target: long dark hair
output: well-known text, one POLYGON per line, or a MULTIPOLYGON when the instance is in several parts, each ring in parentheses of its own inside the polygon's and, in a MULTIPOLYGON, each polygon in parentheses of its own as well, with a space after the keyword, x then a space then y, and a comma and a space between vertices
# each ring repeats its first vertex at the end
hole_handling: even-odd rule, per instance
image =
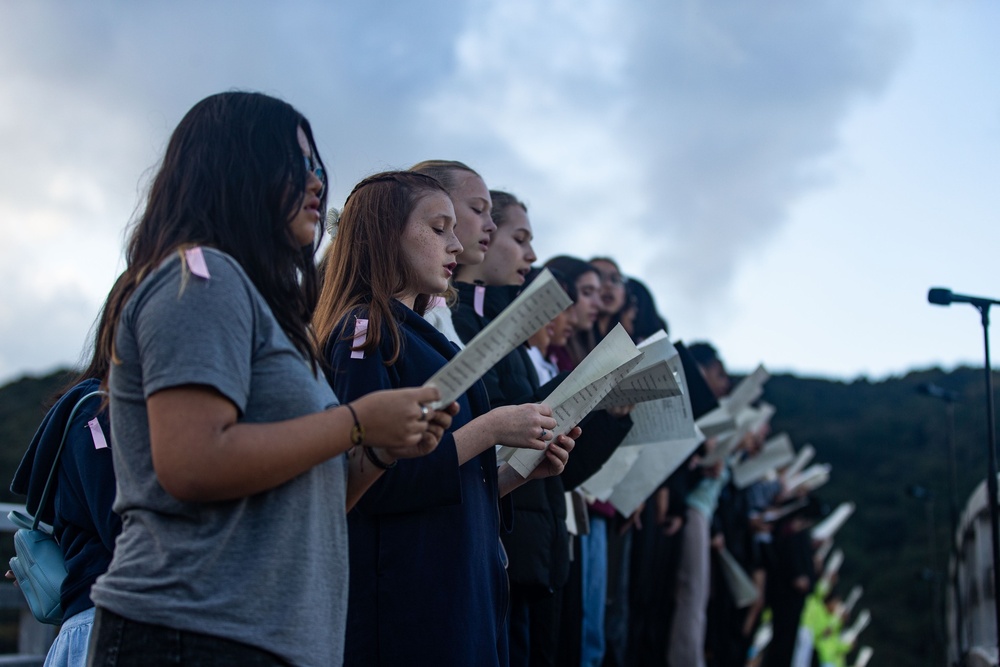
MULTIPOLYGON (((243 268, 272 311, 282 329, 300 353, 313 360, 313 343, 309 327, 317 296, 314 254, 317 243, 301 248, 289 231, 289 224, 304 202, 308 173, 297 138, 297 128, 301 127, 309 142, 315 163, 322 166, 308 121, 288 103, 260 93, 226 92, 203 99, 187 113, 171 136, 161 166, 151 185, 145 210, 132 229, 126 252, 127 267, 108 296, 98 333, 97 350, 113 360, 115 331, 123 307, 142 279, 173 253, 195 245, 214 247, 232 256, 243 268)), ((321 195, 321 209, 326 207, 326 187, 321 195)))
MULTIPOLYGON (((366 341, 359 349, 371 353, 380 346, 382 325, 388 328, 393 351, 385 360, 386 366, 394 364, 401 351, 401 337, 392 310, 392 302, 413 280, 401 250, 401 239, 409 217, 420 199, 433 191, 448 195, 441 183, 429 176, 414 172, 395 171, 372 175, 357 184, 347 199, 340 217, 336 236, 324 260, 324 280, 314 318, 315 335, 321 349, 326 346, 342 320, 360 308, 368 309, 368 325, 366 341)), ((421 294, 415 299, 414 310, 422 316, 431 295, 421 294)), ((354 335, 351 330, 344 332, 345 339, 354 335)))

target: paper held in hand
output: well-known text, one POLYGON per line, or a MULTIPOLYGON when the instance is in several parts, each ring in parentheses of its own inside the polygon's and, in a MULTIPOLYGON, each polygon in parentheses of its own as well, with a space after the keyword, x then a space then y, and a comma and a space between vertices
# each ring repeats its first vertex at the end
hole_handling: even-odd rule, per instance
POLYGON ((781 433, 767 440, 758 455, 750 457, 736 465, 733 470, 733 483, 740 489, 744 489, 757 481, 766 477, 768 473, 793 461, 794 457, 794 449, 790 438, 786 433, 781 433))
POLYGON ((836 533, 853 513, 855 509, 854 502, 843 502, 828 517, 814 527, 811 532, 811 535, 814 540, 821 541, 829 539, 836 533))
POLYGON ((443 367, 423 385, 438 387, 442 398, 429 406, 436 410, 451 404, 498 362, 515 349, 573 303, 547 268, 506 308, 481 331, 443 367))
MULTIPOLYGON (((553 437, 567 433, 581 421, 640 361, 642 354, 619 323, 543 402, 552 408, 557 425, 553 432, 553 437)), ((508 462, 522 477, 526 477, 539 465, 545 454, 544 450, 535 450, 519 448, 501 447, 497 457, 508 462)))
POLYGON ((770 377, 763 365, 759 365, 755 371, 740 381, 727 397, 720 399, 720 405, 726 408, 734 418, 745 408, 748 407, 763 394, 763 386, 770 377))

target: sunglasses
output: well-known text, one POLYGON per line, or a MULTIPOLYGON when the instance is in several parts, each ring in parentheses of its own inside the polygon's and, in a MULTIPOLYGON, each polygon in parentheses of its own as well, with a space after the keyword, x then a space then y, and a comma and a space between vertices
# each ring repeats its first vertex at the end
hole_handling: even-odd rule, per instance
POLYGON ((327 185, 327 179, 325 171, 321 165, 317 162, 313 156, 309 156, 303 155, 306 170, 316 176, 322 184, 322 188, 321 192, 326 190, 327 185))

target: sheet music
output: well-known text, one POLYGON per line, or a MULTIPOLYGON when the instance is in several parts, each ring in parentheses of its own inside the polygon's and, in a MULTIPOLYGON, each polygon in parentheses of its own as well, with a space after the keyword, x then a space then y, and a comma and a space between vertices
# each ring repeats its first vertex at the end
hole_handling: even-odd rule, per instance
POLYGON ((838 572, 844 561, 844 553, 842 549, 836 549, 832 554, 826 564, 821 578, 828 581, 838 572))
MULTIPOLYGON (((611 390, 623 378, 640 362, 643 354, 633 343, 623 327, 619 323, 543 402, 551 407, 557 425, 553 432, 555 436, 565 434, 578 424, 611 390)), ((545 451, 518 448, 511 454, 504 451, 512 448, 502 447, 500 456, 507 456, 506 461, 523 477, 527 477, 544 458, 545 451)))
POLYGON ((853 667, 866 667, 873 656, 874 650, 869 646, 864 646, 859 649, 857 657, 853 667))
POLYGON ((596 409, 607 409, 637 404, 649 401, 680 395, 681 389, 667 361, 663 360, 651 365, 645 365, 641 362, 603 399, 596 409))
POLYGON ((720 558, 721 571, 738 609, 742 609, 751 605, 758 599, 759 593, 754 583, 747 573, 726 548, 722 548, 717 552, 720 558))
POLYGON ((853 609, 859 600, 863 593, 863 588, 859 585, 855 585, 851 590, 844 604, 845 615, 848 616, 852 613, 853 609))
POLYGON ((828 464, 813 464, 800 473, 790 478, 785 478, 785 493, 789 493, 803 487, 807 491, 812 491, 826 483, 829 479, 830 474, 832 467, 828 464))
POLYGON ((815 450, 811 444, 806 444, 798 453, 794 461, 783 473, 783 477, 787 480, 792 478, 802 471, 815 455, 815 450))
POLYGON ((498 362, 573 303, 559 285, 547 268, 506 308, 481 331, 443 367, 423 385, 437 387, 441 393, 441 399, 431 405, 431 409, 439 409, 452 403, 498 362))
POLYGON ((755 371, 740 381, 727 397, 720 399, 720 404, 727 408, 731 415, 736 415, 745 408, 748 407, 762 395, 764 383, 771 377, 763 365, 759 365, 755 371))
POLYGON ((843 502, 828 517, 814 527, 811 532, 813 539, 821 541, 829 539, 836 533, 853 513, 855 509, 854 503, 850 502, 843 502))
POLYGON ((684 462, 705 438, 696 428, 695 435, 686 439, 654 442, 641 446, 639 457, 628 473, 616 486, 608 500, 623 516, 630 516, 635 509, 684 462))
POLYGON ((761 514, 761 519, 765 522, 771 523, 795 511, 804 507, 808 504, 808 500, 803 497, 793 502, 788 503, 777 508, 768 510, 761 514))
POLYGON ((703 415, 696 422, 699 427, 707 438, 724 436, 729 433, 733 432, 736 428, 736 421, 726 408, 720 406, 703 415))
POLYGON ((760 452, 756 455, 748 458, 733 468, 733 481, 737 488, 742 489, 761 479, 769 472, 792 461, 794 457, 794 449, 788 434, 782 433, 767 440, 760 452))
POLYGON ((775 412, 774 406, 764 403, 760 408, 748 407, 743 409, 734 421, 736 429, 720 438, 715 449, 700 462, 703 467, 710 467, 721 461, 727 461, 748 434, 758 432, 771 418, 775 412))
POLYGON ((862 631, 867 627, 870 622, 871 616, 869 611, 866 609, 860 612, 854 624, 841 634, 841 640, 846 644, 854 644, 862 631))
POLYGON ((685 440, 695 436, 696 431, 682 364, 678 353, 662 331, 640 344, 639 348, 646 355, 650 355, 657 361, 666 361, 670 367, 681 390, 680 395, 639 403, 631 413, 633 425, 620 446, 629 446, 685 440))
POLYGON ((616 486, 629 472, 640 456, 642 447, 618 447, 604 465, 593 475, 579 486, 585 493, 602 501, 607 501, 616 486))

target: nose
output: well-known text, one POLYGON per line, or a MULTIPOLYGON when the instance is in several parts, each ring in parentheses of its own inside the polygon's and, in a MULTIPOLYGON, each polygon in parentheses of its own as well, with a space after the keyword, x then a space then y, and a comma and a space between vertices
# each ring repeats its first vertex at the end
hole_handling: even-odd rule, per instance
POLYGON ((537 259, 537 257, 530 242, 527 245, 527 251, 525 255, 525 259, 529 264, 533 264, 537 259))
POLYGON ((452 232, 450 241, 447 247, 448 252, 457 256, 458 254, 463 253, 464 247, 456 235, 452 232))
POLYGON ((306 190, 311 193, 316 195, 318 197, 322 196, 322 193, 324 189, 324 185, 321 179, 312 171, 307 171, 307 175, 306 190))
POLYGON ((483 231, 491 234, 497 230, 497 227, 493 220, 491 215, 487 212, 485 212, 482 214, 484 219, 483 231))

